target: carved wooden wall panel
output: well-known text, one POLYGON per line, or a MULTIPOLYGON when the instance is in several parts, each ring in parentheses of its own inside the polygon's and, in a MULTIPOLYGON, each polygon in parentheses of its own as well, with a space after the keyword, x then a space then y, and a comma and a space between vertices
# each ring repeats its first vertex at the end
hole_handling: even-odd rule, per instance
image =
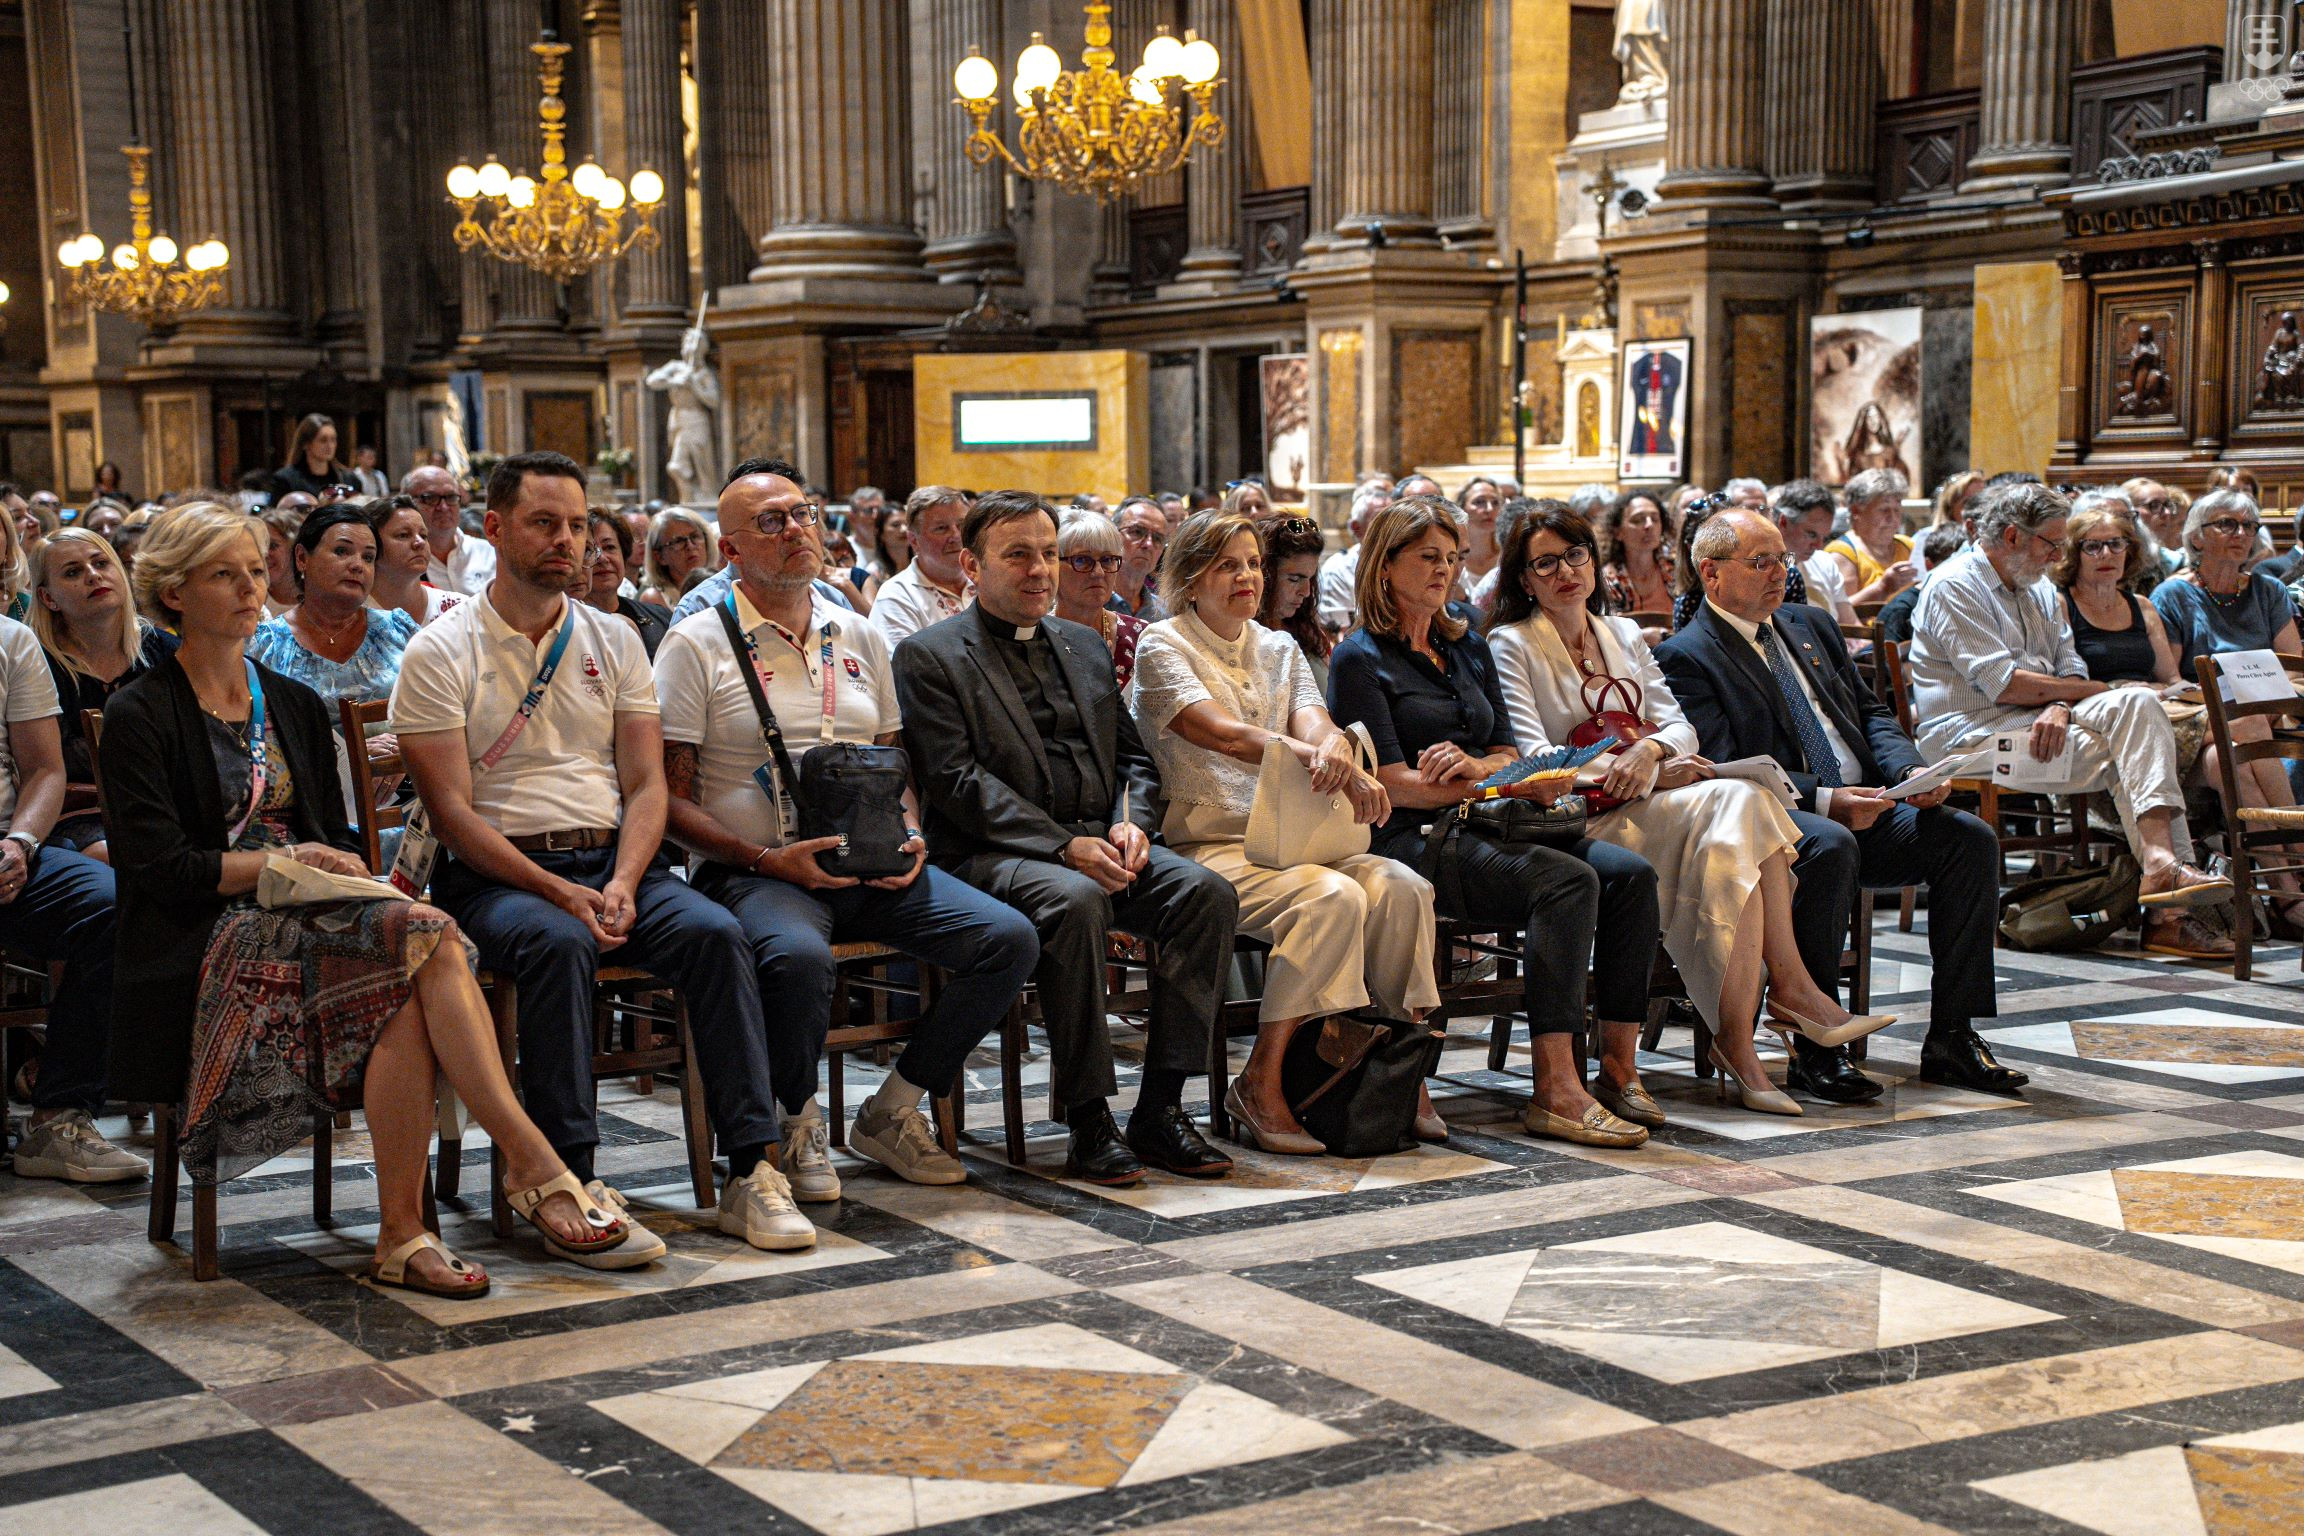
POLYGON ((2304 276, 2291 272, 2236 274, 2232 310, 2233 341, 2227 391, 2231 424, 2229 436, 2235 443, 2272 438, 2293 440, 2304 431, 2304 276))
POLYGON ((2188 441, 2190 430, 2193 290, 2189 282, 2160 281, 2098 289, 2095 331, 2096 368, 2091 393, 2094 409, 2093 436, 2099 443, 2188 441))

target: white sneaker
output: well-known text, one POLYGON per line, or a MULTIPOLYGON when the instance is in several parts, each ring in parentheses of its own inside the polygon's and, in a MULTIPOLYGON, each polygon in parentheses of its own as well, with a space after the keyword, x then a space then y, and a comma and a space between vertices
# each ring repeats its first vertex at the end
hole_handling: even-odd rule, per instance
POLYGON ((926 1185, 952 1185, 966 1182, 965 1167, 939 1145, 926 1117, 918 1107, 883 1115, 875 1115, 872 1102, 868 1100, 857 1116, 850 1138, 851 1149, 883 1165, 908 1182, 926 1185))
POLYGON ((806 1203, 837 1202, 842 1196, 842 1185, 831 1160, 827 1128, 821 1109, 813 1102, 800 1114, 786 1119, 780 1166, 797 1200, 806 1203))
POLYGON ((71 1110, 26 1129, 14 1157, 14 1169, 19 1177, 59 1179, 79 1183, 111 1183, 147 1177, 151 1169, 144 1159, 111 1143, 95 1129, 85 1111, 71 1110))
POLYGON ((613 1248, 592 1254, 567 1256, 574 1262, 586 1267, 603 1270, 620 1270, 638 1267, 664 1257, 668 1249, 662 1238, 647 1227, 631 1211, 622 1193, 596 1178, 586 1183, 586 1191, 595 1203, 615 1213, 625 1223, 627 1234, 625 1241, 613 1248))
POLYGON ((764 1159, 749 1173, 726 1183, 718 1207, 718 1224, 721 1232, 742 1237, 751 1246, 768 1251, 811 1248, 817 1240, 817 1231, 793 1202, 791 1186, 775 1167, 764 1159))

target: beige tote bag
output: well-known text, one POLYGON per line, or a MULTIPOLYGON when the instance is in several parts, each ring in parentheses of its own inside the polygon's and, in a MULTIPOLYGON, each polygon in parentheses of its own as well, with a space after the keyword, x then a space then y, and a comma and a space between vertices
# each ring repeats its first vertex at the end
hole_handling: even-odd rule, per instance
MULTIPOLYGON (((1320 794, 1313 791, 1310 770, 1282 743, 1275 741, 1267 744, 1243 844, 1247 859, 1260 867, 1282 869, 1308 864, 1330 865, 1350 855, 1368 852, 1371 840, 1370 827, 1355 821, 1350 800, 1344 793, 1320 794)), ((1364 725, 1356 721, 1346 729, 1354 744, 1355 765, 1374 775, 1376 764, 1372 741, 1364 725)))

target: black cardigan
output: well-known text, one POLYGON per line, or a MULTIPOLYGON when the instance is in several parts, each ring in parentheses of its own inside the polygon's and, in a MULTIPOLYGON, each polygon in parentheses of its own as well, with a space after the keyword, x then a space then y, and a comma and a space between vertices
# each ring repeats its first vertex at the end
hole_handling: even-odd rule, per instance
MULTIPOLYGON (((105 707, 100 762, 105 821, 119 893, 108 1091, 120 1101, 170 1103, 181 1100, 186 1078, 200 971, 217 920, 228 900, 217 892, 229 824, 203 713, 181 663, 172 655, 114 694, 105 707)), ((302 684, 259 666, 268 731, 280 745, 296 790, 291 812, 299 841, 324 842, 360 857, 363 848, 347 826, 327 709, 316 693, 302 684)))

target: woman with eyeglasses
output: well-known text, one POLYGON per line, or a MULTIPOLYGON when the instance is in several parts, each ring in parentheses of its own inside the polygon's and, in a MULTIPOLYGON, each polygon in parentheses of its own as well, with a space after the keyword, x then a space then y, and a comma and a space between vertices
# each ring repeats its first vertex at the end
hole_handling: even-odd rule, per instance
POLYGON ((660 512, 650 530, 646 553, 646 571, 649 588, 640 595, 646 600, 670 610, 678 606, 694 575, 710 570, 713 562, 712 532, 702 518, 685 508, 673 507, 660 512))
MULTIPOLYGON (((1800 833, 1774 795, 1749 780, 1716 778, 1656 661, 1629 618, 1601 616, 1596 605, 1598 547, 1589 524, 1562 505, 1541 503, 1519 523, 1504 556, 1490 636, 1515 740, 1526 753, 1569 742, 1602 709, 1636 714, 1644 735, 1592 762, 1584 777, 1614 805, 1591 818, 1588 835, 1636 852, 1655 868, 1663 942, 1713 1036, 1711 1063, 1721 1073, 1720 1092, 1758 1113, 1802 1115, 1799 1103, 1773 1086, 1753 1047, 1766 987, 1768 1028, 1832 1045, 1889 1021, 1851 1016, 1815 984, 1801 958, 1793 930, 1791 864, 1800 833)), ((1618 1104, 1596 1094, 1615 1114, 1655 1126, 1663 1115, 1634 1078, 1618 1104)), ((1604 1085, 1632 1064, 1632 1042, 1604 1040, 1604 1085)))
POLYGON ((1317 595, 1319 566, 1326 546, 1317 522, 1301 514, 1269 513, 1255 520, 1266 577, 1263 604, 1256 620, 1265 627, 1291 636, 1302 651, 1324 696, 1328 687, 1330 658, 1337 638, 1319 621, 1317 595))
POLYGON ((622 616, 639 631, 647 655, 652 661, 671 624, 668 609, 622 595, 631 559, 630 532, 623 519, 605 508, 592 508, 587 517, 588 546, 583 588, 573 595, 596 610, 622 616))
POLYGON ((1057 616, 1099 632, 1114 662, 1116 682, 1124 697, 1133 675, 1138 639, 1147 625, 1143 618, 1108 607, 1124 561, 1121 536, 1108 515, 1073 508, 1065 513, 1058 533, 1057 616))
POLYGON ((2063 556, 2049 574, 2063 592, 2076 648, 2092 679, 2102 682, 2148 682, 2165 685, 2179 681, 2177 653, 2157 608, 2135 596, 2132 585, 2153 551, 2122 498, 2095 491, 2081 496, 2068 522, 2063 556))

